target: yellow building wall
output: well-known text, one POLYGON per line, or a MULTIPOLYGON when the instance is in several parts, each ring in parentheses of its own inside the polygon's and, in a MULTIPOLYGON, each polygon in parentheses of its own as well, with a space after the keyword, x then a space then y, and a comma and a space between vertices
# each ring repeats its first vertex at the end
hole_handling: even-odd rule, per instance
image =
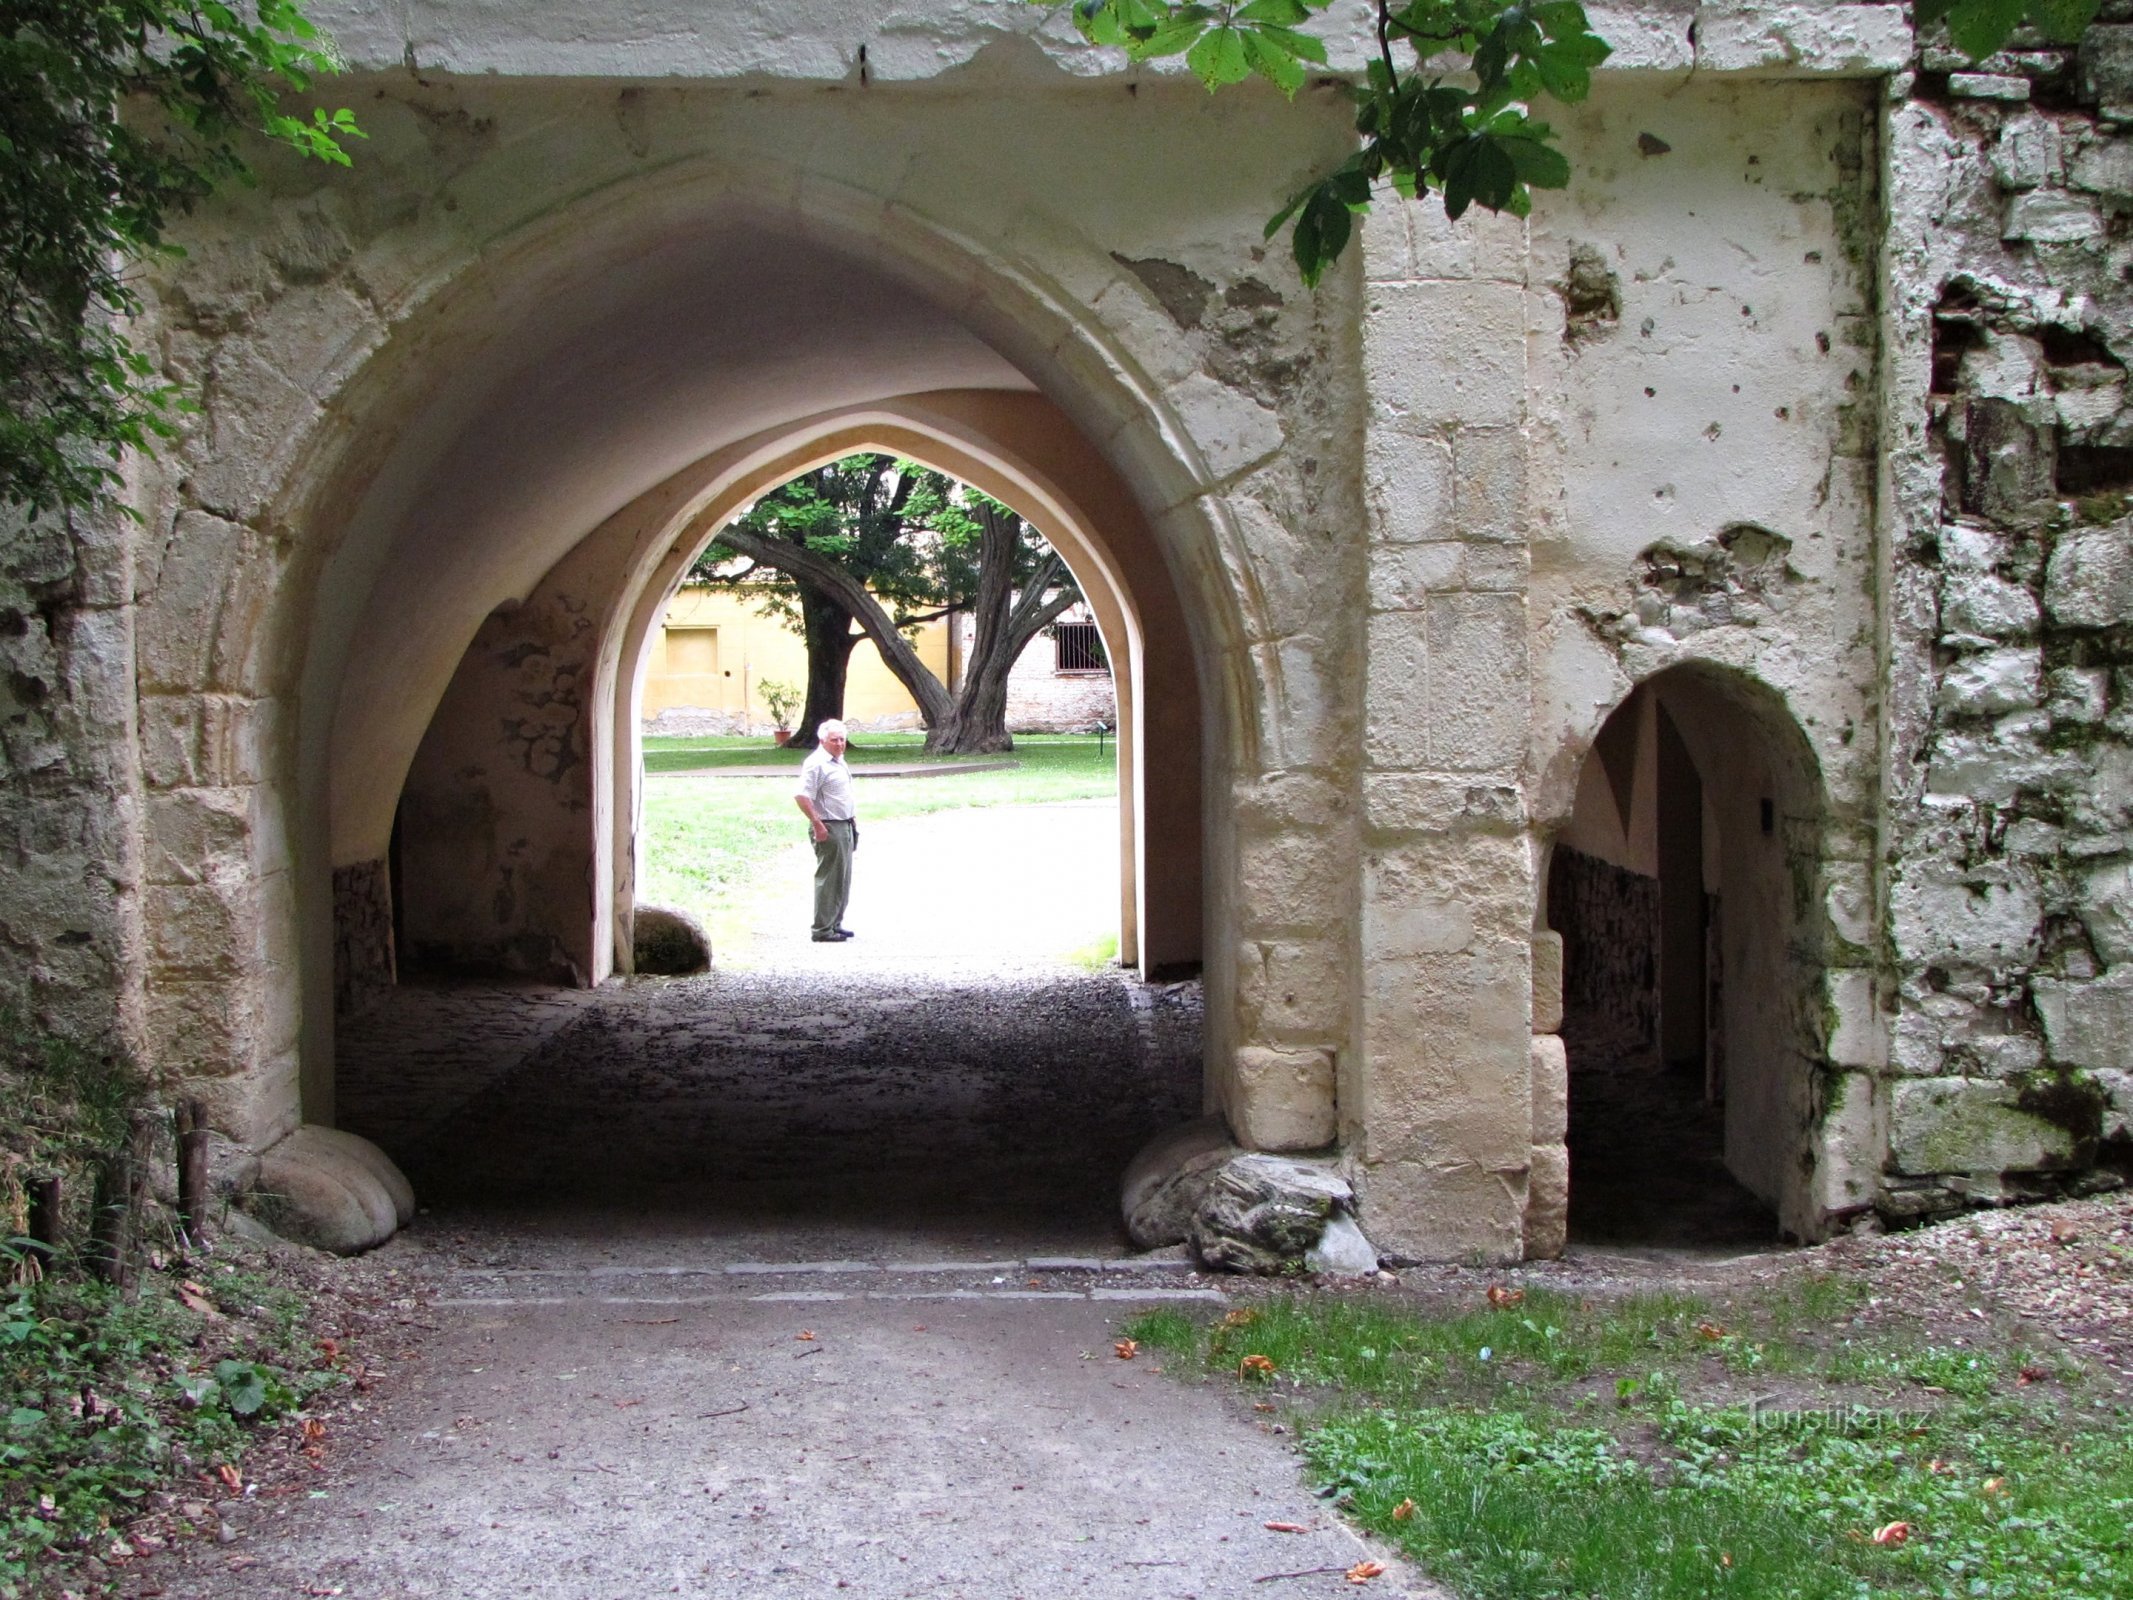
MULTIPOLYGON (((671 600, 650 648, 642 707, 647 722, 667 713, 702 713, 707 721, 721 718, 732 731, 769 731, 774 722, 759 689, 765 679, 784 682, 803 696, 808 676, 804 641, 781 620, 760 613, 760 598, 744 590, 684 586, 671 600)), ((845 705, 845 720, 864 730, 920 726, 916 703, 885 665, 871 640, 862 640, 851 656, 845 705)), ((945 623, 924 624, 914 642, 921 659, 945 683, 949 681, 949 636, 945 623)))

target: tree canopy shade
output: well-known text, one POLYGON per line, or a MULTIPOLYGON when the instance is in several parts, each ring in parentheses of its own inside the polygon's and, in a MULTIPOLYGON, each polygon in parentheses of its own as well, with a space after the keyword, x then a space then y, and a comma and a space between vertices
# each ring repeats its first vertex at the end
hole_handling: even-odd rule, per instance
MULTIPOLYGON (((1268 239, 1290 225, 1293 256, 1306 283, 1315 285, 1350 241, 1353 214, 1366 209, 1380 181, 1410 200, 1434 190, 1454 221, 1472 205, 1525 215, 1534 190, 1566 187, 1572 171, 1551 127, 1533 114, 1540 100, 1574 103, 1589 93, 1591 71, 1611 53, 1573 0, 1355 0, 1370 10, 1377 50, 1355 92, 1360 149, 1291 198, 1266 226, 1268 239)), ((1211 91, 1258 75, 1292 96, 1328 58, 1325 44, 1302 26, 1344 0, 1074 0, 1073 17, 1089 40, 1122 48, 1136 60, 1180 55, 1211 91)), ((2025 24, 2060 40, 2076 40, 2098 10, 2100 0, 1914 0, 1920 27, 1945 20, 1957 46, 1976 60, 1992 53, 2025 24)))
POLYGON ((258 129, 314 157, 347 164, 342 139, 359 133, 349 112, 316 110, 307 121, 282 112, 277 97, 336 67, 329 44, 289 0, 173 0, 0 0, 0 504, 34 515, 104 503, 116 487, 118 453, 169 437, 183 398, 129 338, 125 321, 140 305, 129 274, 143 259, 167 250, 165 227, 221 181, 248 176, 238 140, 258 129))
POLYGON ((1082 597, 1063 560, 1012 510, 930 468, 881 454, 850 456, 815 469, 765 495, 719 534, 694 569, 700 581, 739 583, 768 567, 791 585, 773 604, 796 614, 810 659, 807 699, 795 743, 811 743, 820 720, 840 715, 850 654, 861 638, 869 638, 920 709, 929 749, 955 754, 1012 748, 1005 722, 1007 674, 1029 640, 1082 597), (905 631, 958 610, 973 613, 973 649, 953 693, 922 661, 905 631), (725 564, 733 553, 748 558, 750 567, 736 572, 725 564))

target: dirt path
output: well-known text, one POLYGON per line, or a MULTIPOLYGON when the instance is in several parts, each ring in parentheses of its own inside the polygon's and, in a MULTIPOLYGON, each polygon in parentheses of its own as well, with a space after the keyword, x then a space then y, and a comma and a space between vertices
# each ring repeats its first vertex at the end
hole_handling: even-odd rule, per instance
MULTIPOLYGON (((1037 964, 1011 951, 989 973, 912 967, 737 973, 637 983, 579 996, 498 987, 412 990, 343 1039, 344 1112, 406 1163, 430 1207, 385 1255, 425 1291, 403 1313, 433 1328, 415 1354, 335 1422, 328 1470, 224 1508, 232 1542, 191 1549, 164 1591, 216 1600, 311 1594, 619 1600, 640 1595, 1212 1596, 1353 1594, 1341 1573, 1372 1552, 1305 1488, 1274 1417, 1240 1420, 1219 1393, 1114 1355, 1117 1324, 1146 1305, 1222 1301, 1223 1289, 1179 1260, 1131 1260, 1114 1216, 1117 1175, 1140 1141, 1198 1109, 1197 991, 1037 964)), ((1424 1593, 1393 1572, 1373 1593, 1424 1593)))
MULTIPOLYGON (((1336 1569, 1278 1582, 1282 1595, 1354 1593, 1339 1571, 1374 1553, 1305 1490, 1282 1438, 1239 1424, 1216 1395, 1112 1355, 1113 1320, 1150 1296, 1212 1295, 1208 1288, 1111 1273, 1084 1287, 1017 1265, 1010 1272, 874 1273, 871 1291, 847 1275, 808 1273, 685 1280, 578 1274, 509 1283, 453 1281, 432 1310, 439 1331, 334 1466, 287 1497, 232 1508, 233 1543, 195 1549, 169 1591, 215 1600, 306 1594, 613 1600, 642 1595, 753 1597, 841 1592, 869 1596, 1238 1596, 1270 1573, 1336 1569), (1268 1531, 1268 1521, 1306 1526, 1304 1534, 1268 1531)), ((1393 1574, 1372 1587, 1376 1593, 1428 1593, 1393 1574)))

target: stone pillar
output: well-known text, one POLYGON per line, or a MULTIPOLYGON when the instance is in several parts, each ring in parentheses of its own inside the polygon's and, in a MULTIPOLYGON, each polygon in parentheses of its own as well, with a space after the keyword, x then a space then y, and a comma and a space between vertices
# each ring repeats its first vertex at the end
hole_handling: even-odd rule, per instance
POLYGON ((1364 365, 1370 404, 1366 469, 1370 502, 1359 1044, 1340 1098, 1368 1233, 1392 1257, 1518 1260, 1525 1252, 1524 1223, 1533 1147, 1531 945, 1535 877, 1521 777, 1530 711, 1525 548, 1527 298, 1523 223, 1474 214, 1452 227, 1433 204, 1381 207, 1365 237, 1364 365))
POLYGON ((0 519, 0 937, 10 957, 0 968, 0 1001, 32 1025, 96 1049, 142 1054, 139 778, 132 700, 134 657, 129 526, 114 516, 78 521, 0 519))

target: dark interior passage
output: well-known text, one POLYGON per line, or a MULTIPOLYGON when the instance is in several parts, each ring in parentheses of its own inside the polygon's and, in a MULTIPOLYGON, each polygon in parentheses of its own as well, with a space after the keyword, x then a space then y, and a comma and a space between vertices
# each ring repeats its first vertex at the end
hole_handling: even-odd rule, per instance
MULTIPOLYGON (((1740 770, 1706 770, 1682 724, 1698 710, 1645 688, 1632 696, 1604 726, 1581 782, 1574 817, 1550 856, 1548 923, 1564 939, 1564 1039, 1569 1068, 1570 1234, 1573 1243, 1721 1247, 1768 1244, 1780 1231, 1774 1196, 1755 1192, 1737 1156, 1789 1136, 1762 1115, 1763 1094, 1745 1115, 1729 1108, 1728 1054, 1740 1019, 1729 1017, 1725 924, 1732 890, 1746 888, 1751 914, 1759 914, 1773 886, 1740 882, 1760 869, 1756 853, 1728 852, 1724 830, 1763 805, 1761 794, 1743 796, 1740 770)), ((1746 981, 1767 989, 1791 980, 1771 962, 1755 962, 1746 981)), ((1753 726, 1736 723, 1704 739, 1752 743, 1753 726)))

